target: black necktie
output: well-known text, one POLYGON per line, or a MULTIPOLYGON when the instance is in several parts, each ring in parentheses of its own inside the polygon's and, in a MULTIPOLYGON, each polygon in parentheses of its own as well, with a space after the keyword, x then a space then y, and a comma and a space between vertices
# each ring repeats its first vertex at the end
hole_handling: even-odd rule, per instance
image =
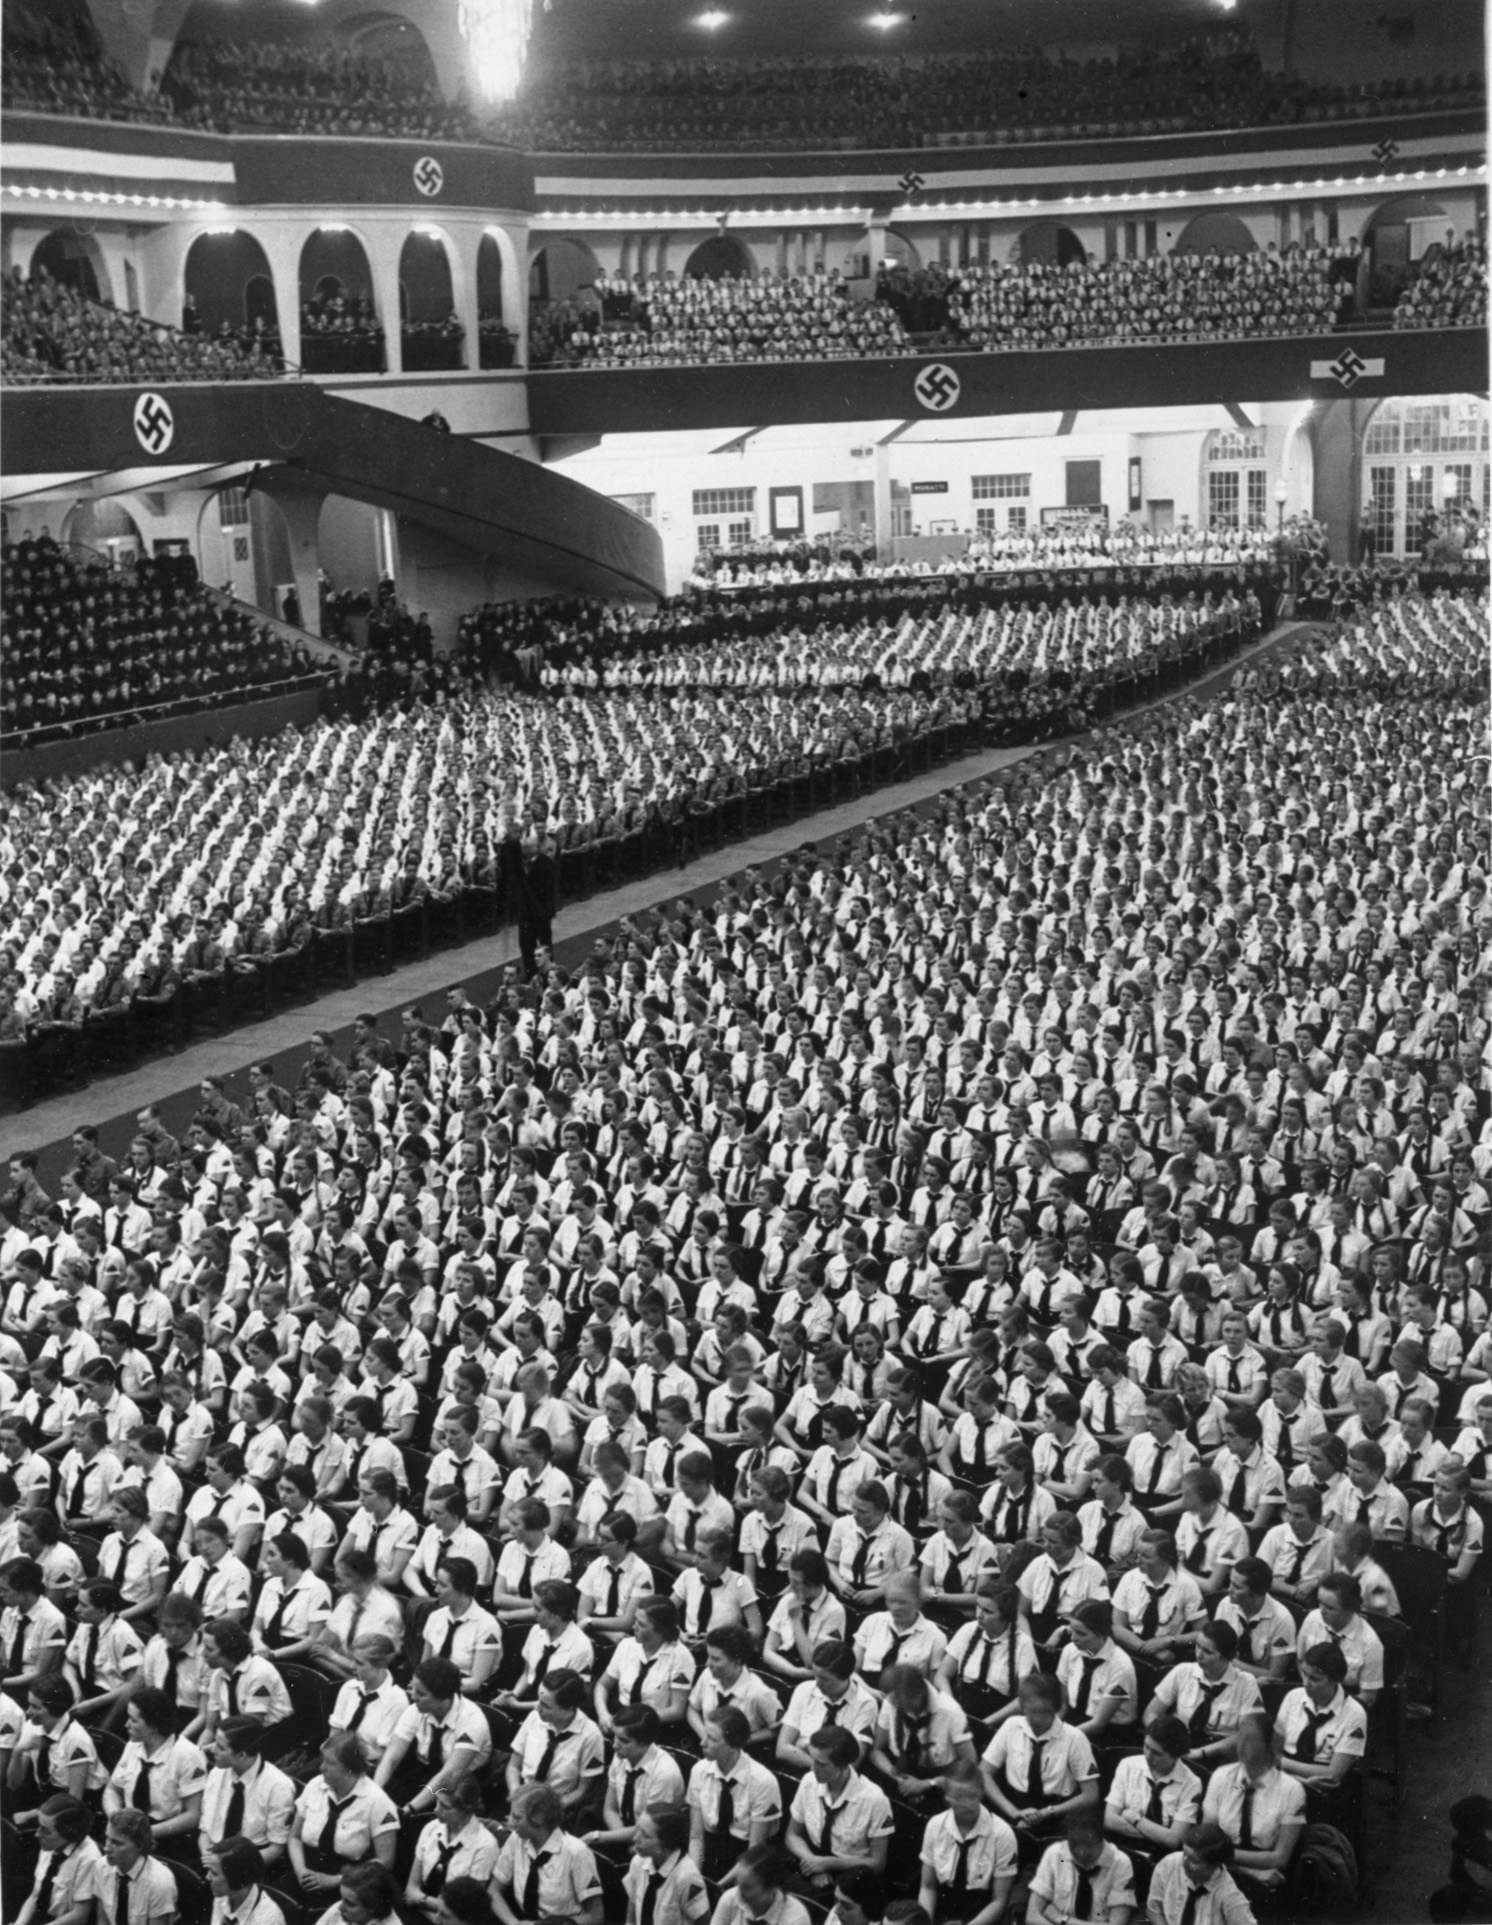
POLYGON ((349 1732, 356 1732, 361 1725, 371 1703, 375 1700, 377 1693, 360 1690, 356 1707, 345 1729, 349 1732))
POLYGON ((823 1806, 822 1819, 822 1827, 816 1850, 816 1855, 826 1857, 832 1855, 833 1834, 836 1815, 836 1809, 827 1805, 823 1806))
POLYGON ((1163 1791, 1161 1782, 1152 1776, 1148 1778, 1150 1789, 1145 1812, 1146 1819, 1155 1824, 1164 1825, 1166 1821, 1164 1812, 1163 1791))
POLYGON ((448 1621, 447 1626, 438 1655, 441 1659, 450 1660, 459 1629, 461 1624, 454 1614, 448 1614, 448 1621))
POLYGON ((239 1836, 242 1830, 246 1798, 245 1788, 241 1779, 235 1777, 232 1782, 221 1838, 225 1839, 239 1836))
POLYGON ((153 1761, 142 1758, 132 1791, 130 1803, 134 1808, 147 1814, 151 1813, 151 1774, 154 1768, 153 1761))
POLYGON ((1091 1693, 1095 1673, 1102 1659, 1095 1655, 1085 1655, 1080 1658, 1081 1673, 1074 1696, 1069 1719, 1072 1723, 1081 1723, 1089 1714, 1091 1693))
POLYGON ((173 1705, 178 1704, 179 1668, 186 1654, 184 1650, 176 1649, 166 1651, 166 1670, 162 1688, 173 1705))
POLYGON ((722 1776, 720 1782, 720 1791, 716 1825, 715 1830, 721 1836, 728 1839, 731 1835, 734 1821, 734 1788, 731 1780, 722 1776))
POLYGON ((51 1861, 37 1886, 33 1916, 39 1925, 48 1925, 53 1891, 60 1871, 71 1855, 70 1851, 51 1854, 51 1861))
POLYGON ((116 1889, 114 1915, 116 1925, 129 1925, 130 1898, 132 1886, 130 1876, 122 1871, 116 1871, 116 1889))
POLYGON ((623 1826, 631 1826, 635 1823, 636 1807, 637 1781, 643 1770, 641 1765, 624 1766, 624 1784, 619 1809, 623 1826))
POLYGON ((1253 1820, 1253 1809, 1256 1788, 1252 1781, 1246 1779, 1243 1788, 1239 1821, 1240 1828, 1238 1842, 1239 1848, 1246 1851, 1254 1849, 1253 1820))
POLYGON ((1196 1925, 1198 1907, 1201 1900, 1206 1894, 1207 1888, 1187 1884, 1187 1894, 1178 1925, 1196 1925))
POLYGON ((956 1859, 949 1885, 950 1891, 961 1895, 967 1893, 968 1875, 968 1860, 974 1838, 960 1835, 955 1831, 956 1859))
POLYGON ((544 1751, 535 1769, 534 1783, 547 1783, 559 1744, 569 1733, 551 1729, 549 1733, 544 1751))
POLYGON ((666 1875, 660 1870, 656 1868, 649 1873, 646 1887, 640 1903, 638 1925, 654 1925, 656 1901, 666 1875))
POLYGON ((1030 1735, 1029 1740, 1030 1749, 1023 1797, 1030 1803, 1035 1803, 1043 1794, 1042 1763, 1045 1745, 1049 1742, 1048 1738, 1030 1735))
POLYGON ((536 1920, 539 1916, 541 1868, 548 1862, 551 1854, 543 1852, 535 1854, 525 1881, 521 1907, 523 1917, 528 1920, 536 1920))
POLYGON ((533 1594, 533 1566, 537 1555, 537 1551, 524 1551, 524 1567, 518 1583, 517 1594, 520 1598, 531 1599, 533 1594))
POLYGON ((1304 1715, 1305 1721, 1296 1743, 1296 1756, 1299 1762, 1312 1763, 1316 1761, 1318 1740, 1320 1729, 1332 1717, 1332 1709, 1318 1711, 1307 1709, 1304 1715))
POLYGON ((88 1501, 86 1486, 95 1464, 95 1460, 80 1466, 69 1496, 66 1512, 68 1519, 75 1519, 83 1515, 88 1501))
POLYGON ((433 1897, 438 1896, 444 1887, 450 1862, 459 1848, 458 1843, 447 1835, 446 1842, 437 1848, 435 1860, 425 1874, 423 1884, 426 1895, 433 1897))
POLYGON ((1143 1641, 1150 1641, 1159 1634, 1161 1616, 1161 1600, 1167 1588, 1165 1583, 1157 1585, 1146 1580, 1148 1596, 1141 1618, 1140 1636, 1143 1641))
POLYGON ((1075 1866, 1076 1876, 1076 1887, 1073 1904, 1072 1915, 1074 1920, 1091 1921, 1093 1917, 1094 1889, 1094 1877, 1092 1872, 1075 1866))
POLYGON ((1199 1529, 1195 1544, 1185 1560, 1186 1568, 1195 1575, 1201 1575, 1206 1571, 1208 1541, 1211 1534, 1211 1527, 1199 1529))
POLYGON ((353 1803, 355 1794, 339 1800, 328 1799, 327 1813, 318 1838, 316 1849, 329 1855, 335 1853, 335 1840, 338 1824, 343 1813, 353 1803))
POLYGON ((1201 1697, 1188 1722, 1188 1732, 1193 1744, 1204 1743, 1211 1721, 1214 1707, 1226 1684, 1225 1680, 1214 1684, 1203 1683, 1201 1687, 1201 1697))
POLYGON ((98 1645, 101 1627, 96 1623, 89 1626, 85 1637, 80 1670, 86 1696, 92 1696, 97 1690, 97 1679, 96 1666, 98 1645))

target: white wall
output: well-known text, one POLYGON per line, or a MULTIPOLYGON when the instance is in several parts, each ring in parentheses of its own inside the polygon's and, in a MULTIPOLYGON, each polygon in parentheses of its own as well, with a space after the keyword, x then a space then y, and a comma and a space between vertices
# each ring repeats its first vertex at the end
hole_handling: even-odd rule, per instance
MULTIPOLYGON (((816 533, 826 524, 813 513, 813 484, 875 481, 878 461, 894 483, 947 480, 947 494, 912 496, 913 523, 926 531, 933 520, 952 519, 968 530, 975 526, 975 506, 1008 507, 1005 502, 975 504, 971 481, 976 474, 1029 473, 1028 521, 1038 526, 1041 508, 1065 504, 1067 461, 1100 460, 1102 496, 1112 521, 1128 515, 1128 458, 1141 457, 1143 499, 1171 499, 1176 521, 1205 519, 1202 453, 1208 430, 1236 425, 1222 407, 1080 414, 1070 435, 1059 435, 1057 415, 952 424, 942 430, 927 424, 879 449, 895 422, 768 429, 738 452, 712 453, 732 439, 731 431, 606 437, 598 447, 555 463, 559 470, 607 495, 653 494, 670 588, 687 580, 697 545, 692 495, 698 489, 755 488, 757 533, 768 531, 768 490, 774 486, 802 486, 806 526, 816 533), (857 447, 875 451, 856 459, 857 447)), ((1248 419, 1265 427, 1271 496, 1294 407, 1248 404, 1248 419)))

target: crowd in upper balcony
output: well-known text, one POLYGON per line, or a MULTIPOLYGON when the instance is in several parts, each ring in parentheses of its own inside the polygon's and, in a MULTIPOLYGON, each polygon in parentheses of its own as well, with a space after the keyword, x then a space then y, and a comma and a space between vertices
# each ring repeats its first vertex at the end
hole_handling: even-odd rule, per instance
POLYGON ((370 294, 350 292, 338 286, 301 303, 301 365, 308 373, 381 372, 385 367, 384 333, 370 294))
POLYGON ((1021 262, 881 271, 871 300, 857 294, 839 272, 710 278, 602 273, 594 283, 594 303, 534 309, 529 365, 615 367, 866 358, 937 348, 989 351, 1178 340, 1255 338, 1326 331, 1355 312, 1354 280, 1358 243, 1329 250, 1313 245, 1255 251, 1163 254, 1107 261, 1021 262), (922 323, 919 341, 911 338, 904 321, 922 323))
POLYGON ((282 372, 278 338, 260 328, 200 333, 179 330, 93 299, 39 267, 26 277, 16 267, 5 270, 0 318, 0 376, 7 384, 104 383, 165 383, 272 378, 282 372))
POLYGON ((1075 260, 1066 264, 1016 263, 965 266, 953 276, 948 295, 949 324, 964 346, 985 350, 1177 339, 1253 338, 1324 331, 1352 310, 1351 284, 1333 280, 1331 256, 1319 247, 1294 248, 1281 254, 1272 247, 1247 253, 1173 253, 1109 261, 1075 260))
POLYGON ((126 570, 60 547, 46 534, 4 547, 0 601, 3 659, 0 663, 0 738, 11 744, 122 726, 150 712, 211 706, 289 684, 316 685, 324 678, 319 666, 304 650, 287 648, 273 630, 200 586, 191 559, 142 557, 126 570))
POLYGON ((1415 264, 1394 313, 1395 329, 1485 327, 1487 322, 1487 244, 1481 236, 1468 232, 1458 240, 1452 236, 1428 249, 1420 261, 1415 264))
POLYGON ((1400 113, 1479 101, 1483 91, 1479 79, 1388 80, 1368 92, 1266 71, 1246 30, 1227 25, 1174 46, 1124 48, 1115 59, 1078 61, 1040 50, 904 57, 576 61, 528 74, 516 102, 495 123, 513 141, 539 151, 683 151, 724 146, 809 149, 835 145, 886 149, 979 140, 999 143, 1085 134, 1160 133, 1360 116, 1378 107, 1400 113))
POLYGON ((1392 115, 1481 104, 1485 88, 1480 76, 1391 77, 1359 89, 1266 71, 1246 30, 1233 23, 1169 46, 1124 48, 1114 59, 1078 61, 1040 50, 905 57, 581 61, 530 68, 516 101, 485 121, 441 97, 425 49, 412 36, 408 53, 374 55, 299 40, 209 41, 180 45, 146 92, 128 85, 103 55, 89 21, 18 1, 6 9, 3 102, 8 107, 105 119, 166 122, 215 130, 465 140, 496 138, 541 150, 595 151, 914 146, 1153 133, 1392 115))
POLYGON ((604 275, 594 284, 601 315, 581 318, 562 345, 551 338, 551 351, 573 362, 597 366, 623 366, 858 358, 914 351, 894 313, 885 305, 854 296, 842 274, 822 272, 779 277, 767 271, 755 279, 604 275))

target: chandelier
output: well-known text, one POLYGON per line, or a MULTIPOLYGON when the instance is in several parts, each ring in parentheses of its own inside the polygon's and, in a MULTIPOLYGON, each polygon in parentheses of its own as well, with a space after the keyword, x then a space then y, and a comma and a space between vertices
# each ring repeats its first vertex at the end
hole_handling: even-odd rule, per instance
POLYGON ((469 70, 479 97, 494 104, 510 100, 516 94, 521 79, 533 15, 533 0, 459 0, 457 15, 459 31, 467 50, 469 70))

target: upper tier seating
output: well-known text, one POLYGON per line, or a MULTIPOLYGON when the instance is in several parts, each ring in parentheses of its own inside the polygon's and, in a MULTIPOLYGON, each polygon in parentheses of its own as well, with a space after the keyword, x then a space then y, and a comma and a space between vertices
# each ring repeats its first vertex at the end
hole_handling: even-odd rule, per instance
POLYGON ((8 747, 32 746, 54 737, 122 727, 143 717, 243 701, 253 695, 319 685, 326 679, 320 665, 241 609, 219 602, 197 583, 195 563, 178 558, 142 559, 127 571, 59 547, 46 535, 5 547, 0 595, 3 659, 0 663, 0 741, 8 747))

